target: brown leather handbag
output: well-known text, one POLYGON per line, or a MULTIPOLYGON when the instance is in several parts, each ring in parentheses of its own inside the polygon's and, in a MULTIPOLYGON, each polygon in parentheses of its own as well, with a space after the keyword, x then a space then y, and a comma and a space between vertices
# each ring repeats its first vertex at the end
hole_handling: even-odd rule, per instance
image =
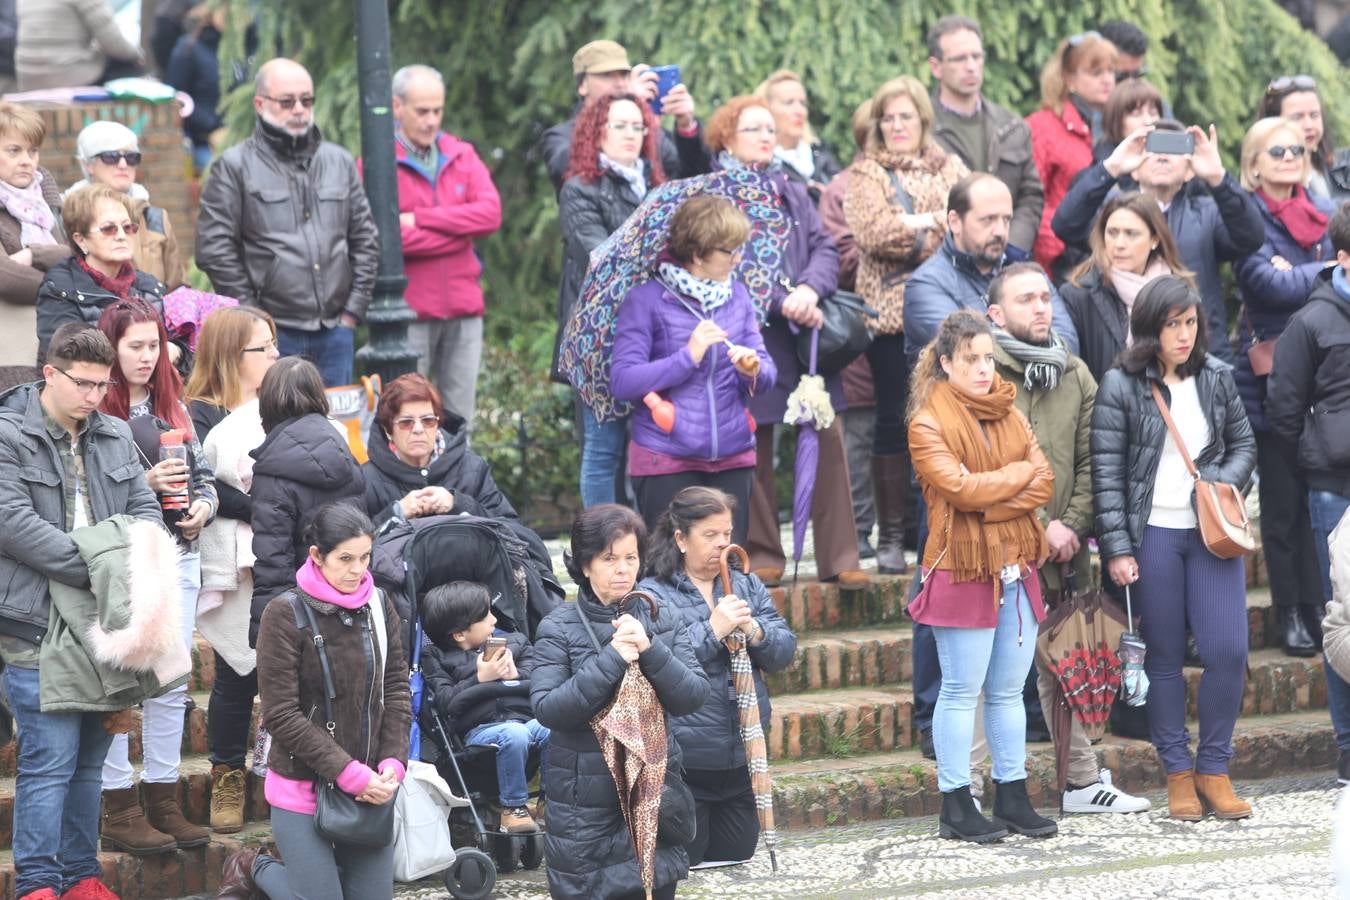
POLYGON ((1202 480, 1195 465, 1188 452, 1157 384, 1150 382, 1151 390, 1157 406, 1194 482, 1197 517, 1202 540, 1211 553, 1222 559, 1232 559, 1252 553, 1256 548, 1256 539, 1246 512, 1244 498, 1235 486, 1224 482, 1202 480))
POLYGON ((1245 350, 1253 373, 1258 377, 1268 376, 1273 369, 1273 360, 1276 343, 1276 339, 1259 339, 1244 305, 1243 310, 1243 316, 1251 337, 1251 342, 1245 350))

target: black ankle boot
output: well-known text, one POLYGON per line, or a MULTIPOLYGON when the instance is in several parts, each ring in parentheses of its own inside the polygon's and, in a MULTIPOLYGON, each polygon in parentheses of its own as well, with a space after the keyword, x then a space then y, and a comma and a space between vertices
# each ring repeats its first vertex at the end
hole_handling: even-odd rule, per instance
POLYGON ((1322 621, 1325 614, 1325 606, 1321 604, 1304 604, 1299 607, 1300 616, 1317 652, 1322 652, 1323 646, 1322 621))
POLYGON ((992 820, 997 825, 1002 826, 1015 833, 1036 837, 1047 837, 1057 834, 1058 828, 1057 823, 1036 813, 1027 795, 1025 779, 995 784, 995 799, 992 820))
POLYGON ((1277 628, 1284 653, 1292 657, 1312 657, 1316 652, 1314 642, 1305 625, 1300 609, 1294 606, 1281 606, 1276 608, 1277 628))
POLYGON ((940 837, 958 839, 978 843, 987 843, 1000 840, 1008 834, 1008 830, 993 823, 984 817, 975 803, 967 785, 950 792, 942 792, 942 807, 940 815, 940 837))

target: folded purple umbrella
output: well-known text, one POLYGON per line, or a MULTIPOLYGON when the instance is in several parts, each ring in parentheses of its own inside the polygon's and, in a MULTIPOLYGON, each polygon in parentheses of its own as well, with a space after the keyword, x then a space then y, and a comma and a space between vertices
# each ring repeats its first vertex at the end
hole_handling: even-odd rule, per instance
POLYGON ((830 427, 833 421, 834 413, 823 377, 816 374, 819 336, 819 329, 813 329, 808 372, 802 376, 799 384, 789 397, 784 423, 797 426, 796 460, 794 466, 793 536, 794 583, 804 550, 805 533, 812 507, 819 454, 819 430, 830 427))

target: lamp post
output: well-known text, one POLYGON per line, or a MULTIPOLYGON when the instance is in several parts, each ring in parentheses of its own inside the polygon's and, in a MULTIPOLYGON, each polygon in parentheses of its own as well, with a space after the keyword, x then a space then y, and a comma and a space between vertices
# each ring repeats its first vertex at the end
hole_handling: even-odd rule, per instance
POLYGON ((407 342, 407 323, 416 318, 404 301, 404 290, 407 284, 403 266, 392 114, 392 91, 390 63, 390 31, 387 0, 356 0, 356 19, 359 92, 361 99, 361 139, 365 188, 379 233, 378 271, 366 319, 370 341, 356 353, 367 374, 378 374, 386 385, 397 376, 415 371, 418 357, 407 342))

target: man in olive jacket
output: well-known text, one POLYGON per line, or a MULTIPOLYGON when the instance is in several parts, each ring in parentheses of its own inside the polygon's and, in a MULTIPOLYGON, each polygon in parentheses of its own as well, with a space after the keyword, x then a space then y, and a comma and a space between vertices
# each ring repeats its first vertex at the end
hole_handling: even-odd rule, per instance
POLYGON ((103 763, 112 739, 99 712, 44 712, 40 703, 39 645, 48 627, 51 580, 79 588, 90 585, 90 572, 69 532, 120 513, 160 523, 161 509, 147 482, 127 423, 96 411, 107 389, 115 353, 104 334, 82 323, 68 323, 55 330, 42 371, 44 382, 22 385, 0 396, 0 508, 5 515, 0 544, 0 655, 4 663, 4 686, 20 731, 14 807, 13 851, 16 870, 15 895, 19 897, 49 889, 59 896, 84 882, 96 883, 101 870, 97 855, 103 763))
MULTIPOLYGON (((1090 443, 1090 425, 1097 386, 1085 363, 1069 351, 1063 339, 1052 331, 1052 286, 1042 267, 1033 262, 1010 264, 990 285, 988 314, 994 325, 996 372, 1017 387, 1016 408, 1024 414, 1055 475, 1052 501, 1038 513, 1047 535, 1051 555, 1039 572, 1047 599, 1060 597, 1065 587, 1061 567, 1070 566, 1080 589, 1090 584, 1088 538, 1093 522, 1090 443)), ((1135 812, 1149 809, 1149 801, 1127 795, 1112 786, 1109 771, 1098 772, 1095 753, 1080 723, 1072 718, 1069 731, 1068 782, 1062 801, 1064 812, 1135 812)), ((1054 675, 1040 668, 1036 683, 1047 723, 1053 723, 1054 675)))
POLYGON ((351 382, 353 355, 353 330, 364 315, 372 295, 378 262, 377 230, 354 159, 343 147, 325 141, 313 120, 314 89, 310 74, 296 62, 278 57, 262 65, 256 78, 254 104, 258 120, 254 135, 226 151, 213 166, 201 194, 196 245, 196 264, 210 277, 216 291, 267 311, 276 322, 278 348, 283 356, 302 355, 315 361, 328 387, 351 382))
POLYGON ((1044 189, 1032 156, 1031 132, 1022 117, 982 96, 985 57, 980 26, 972 19, 957 14, 942 17, 928 33, 929 64, 935 83, 933 137, 944 149, 959 156, 972 172, 990 172, 1006 183, 1015 203, 1008 238, 1009 256, 1015 259, 1028 259, 1039 229, 1044 203, 1044 189))

